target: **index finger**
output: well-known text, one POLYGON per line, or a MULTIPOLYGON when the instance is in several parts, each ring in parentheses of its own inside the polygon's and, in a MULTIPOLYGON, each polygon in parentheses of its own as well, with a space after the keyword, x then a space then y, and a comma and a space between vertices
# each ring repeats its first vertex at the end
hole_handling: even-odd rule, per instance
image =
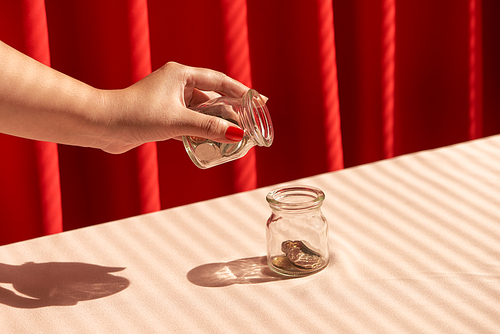
POLYGON ((249 87, 221 72, 209 69, 192 67, 188 72, 186 78, 187 84, 189 84, 200 90, 210 91, 214 91, 221 94, 232 97, 242 97, 249 89, 249 87))

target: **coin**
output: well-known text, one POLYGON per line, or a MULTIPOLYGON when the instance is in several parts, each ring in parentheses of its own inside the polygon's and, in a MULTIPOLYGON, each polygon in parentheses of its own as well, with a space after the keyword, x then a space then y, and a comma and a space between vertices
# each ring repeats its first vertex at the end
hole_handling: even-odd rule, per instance
POLYGON ((195 149, 195 154, 200 160, 209 161, 215 158, 218 152, 219 153, 220 152, 218 147, 217 147, 213 144, 209 142, 205 142, 207 143, 202 143, 198 145, 195 149))
POLYGON ((296 240, 296 241, 287 240, 282 243, 282 250, 286 255, 292 266, 298 269, 307 270, 315 269, 321 266, 322 262, 321 254, 313 250, 307 246, 305 241, 296 240))
POLYGON ((275 267, 280 268, 286 270, 293 270, 294 268, 287 257, 282 255, 283 256, 277 256, 272 259, 272 263, 275 267))
POLYGON ((318 251, 313 250, 312 248, 306 241, 302 240, 296 240, 294 241, 288 240, 283 242, 281 247, 283 252, 286 254, 290 252, 295 249, 299 249, 303 252, 309 254, 318 256, 322 256, 321 255, 318 251))
POLYGON ((293 266, 299 269, 314 269, 320 267, 322 262, 321 258, 322 257, 318 255, 308 254, 304 252, 297 248, 296 248, 287 254, 287 257, 292 265, 293 266))
POLYGON ((284 241, 281 246, 282 251, 286 254, 290 252, 294 249, 299 248, 299 250, 302 246, 302 242, 300 241, 296 241, 286 240, 288 241, 284 241))

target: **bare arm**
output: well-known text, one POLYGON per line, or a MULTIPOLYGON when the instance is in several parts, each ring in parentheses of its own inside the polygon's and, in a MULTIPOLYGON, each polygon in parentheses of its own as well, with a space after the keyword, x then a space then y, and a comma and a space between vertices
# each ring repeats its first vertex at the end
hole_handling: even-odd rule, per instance
POLYGON ((66 144, 88 146, 93 147, 97 143, 99 135, 105 132, 103 128, 98 129, 104 112, 104 97, 102 92, 46 66, 0 42, 0 132, 32 139, 57 142, 66 144))
POLYGON ((121 90, 103 90, 97 89, 44 65, 0 42, 0 132, 26 138, 79 146, 98 148, 111 153, 121 153, 147 142, 165 140, 183 135, 190 135, 204 137, 223 142, 232 142, 238 139, 239 132, 232 124, 221 119, 200 114, 185 108, 209 98, 201 90, 213 91, 226 95, 240 97, 247 91, 247 87, 219 72, 206 69, 189 67, 174 63, 169 63, 135 84, 121 90))

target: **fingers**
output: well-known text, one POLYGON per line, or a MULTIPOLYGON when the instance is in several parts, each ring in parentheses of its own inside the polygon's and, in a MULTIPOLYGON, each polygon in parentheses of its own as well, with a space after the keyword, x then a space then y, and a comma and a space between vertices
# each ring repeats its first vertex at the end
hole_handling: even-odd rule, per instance
POLYGON ((188 86, 191 85, 199 90, 214 91, 232 97, 241 97, 250 89, 240 82, 233 79, 221 72, 208 69, 191 67, 187 69, 186 78, 186 82, 188 86))
MULTIPOLYGON (((185 86, 187 90, 185 97, 190 95, 189 104, 194 105, 207 101, 213 98, 217 97, 217 93, 232 97, 241 97, 250 89, 240 82, 233 79, 221 72, 215 71, 210 69, 184 66, 185 72, 185 86)), ((191 136, 210 139, 214 141, 225 143, 233 143, 242 140, 244 133, 242 129, 232 123, 221 118, 206 115, 189 110, 185 115, 185 122, 182 131, 183 133, 191 136)))
POLYGON ((192 92, 190 102, 189 100, 188 106, 194 106, 202 103, 215 98, 220 97, 220 94, 214 92, 208 91, 201 91, 195 88, 192 92))
MULTIPOLYGON (((134 86, 141 93, 136 95, 142 104, 155 106, 154 110, 161 110, 161 112, 154 112, 154 115, 160 115, 163 126, 159 126, 156 132, 152 126, 147 126, 147 135, 141 134, 142 140, 165 140, 171 138, 177 138, 181 136, 191 136, 204 138, 223 143, 232 143, 240 141, 244 134, 243 130, 236 125, 222 118, 206 115, 189 109, 189 107, 202 103, 222 95, 233 97, 242 97, 250 88, 218 71, 204 68, 190 67, 173 62, 169 62, 134 86)), ((149 108, 141 107, 140 110, 148 110, 149 108)), ((139 117, 143 117, 144 113, 138 113, 139 117)))
POLYGON ((221 118, 207 115, 188 110, 184 122, 183 126, 179 129, 183 135, 187 135, 195 137, 210 139, 217 142, 228 143, 234 143, 242 140, 244 133, 244 131, 236 125, 221 118))

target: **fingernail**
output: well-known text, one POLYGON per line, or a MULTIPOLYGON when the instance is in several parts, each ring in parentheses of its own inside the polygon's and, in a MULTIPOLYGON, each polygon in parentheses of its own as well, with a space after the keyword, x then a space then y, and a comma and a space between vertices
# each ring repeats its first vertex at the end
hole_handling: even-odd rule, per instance
POLYGON ((244 135, 244 131, 242 129, 235 127, 229 126, 225 133, 225 137, 230 140, 235 141, 240 141, 242 140, 244 135))

